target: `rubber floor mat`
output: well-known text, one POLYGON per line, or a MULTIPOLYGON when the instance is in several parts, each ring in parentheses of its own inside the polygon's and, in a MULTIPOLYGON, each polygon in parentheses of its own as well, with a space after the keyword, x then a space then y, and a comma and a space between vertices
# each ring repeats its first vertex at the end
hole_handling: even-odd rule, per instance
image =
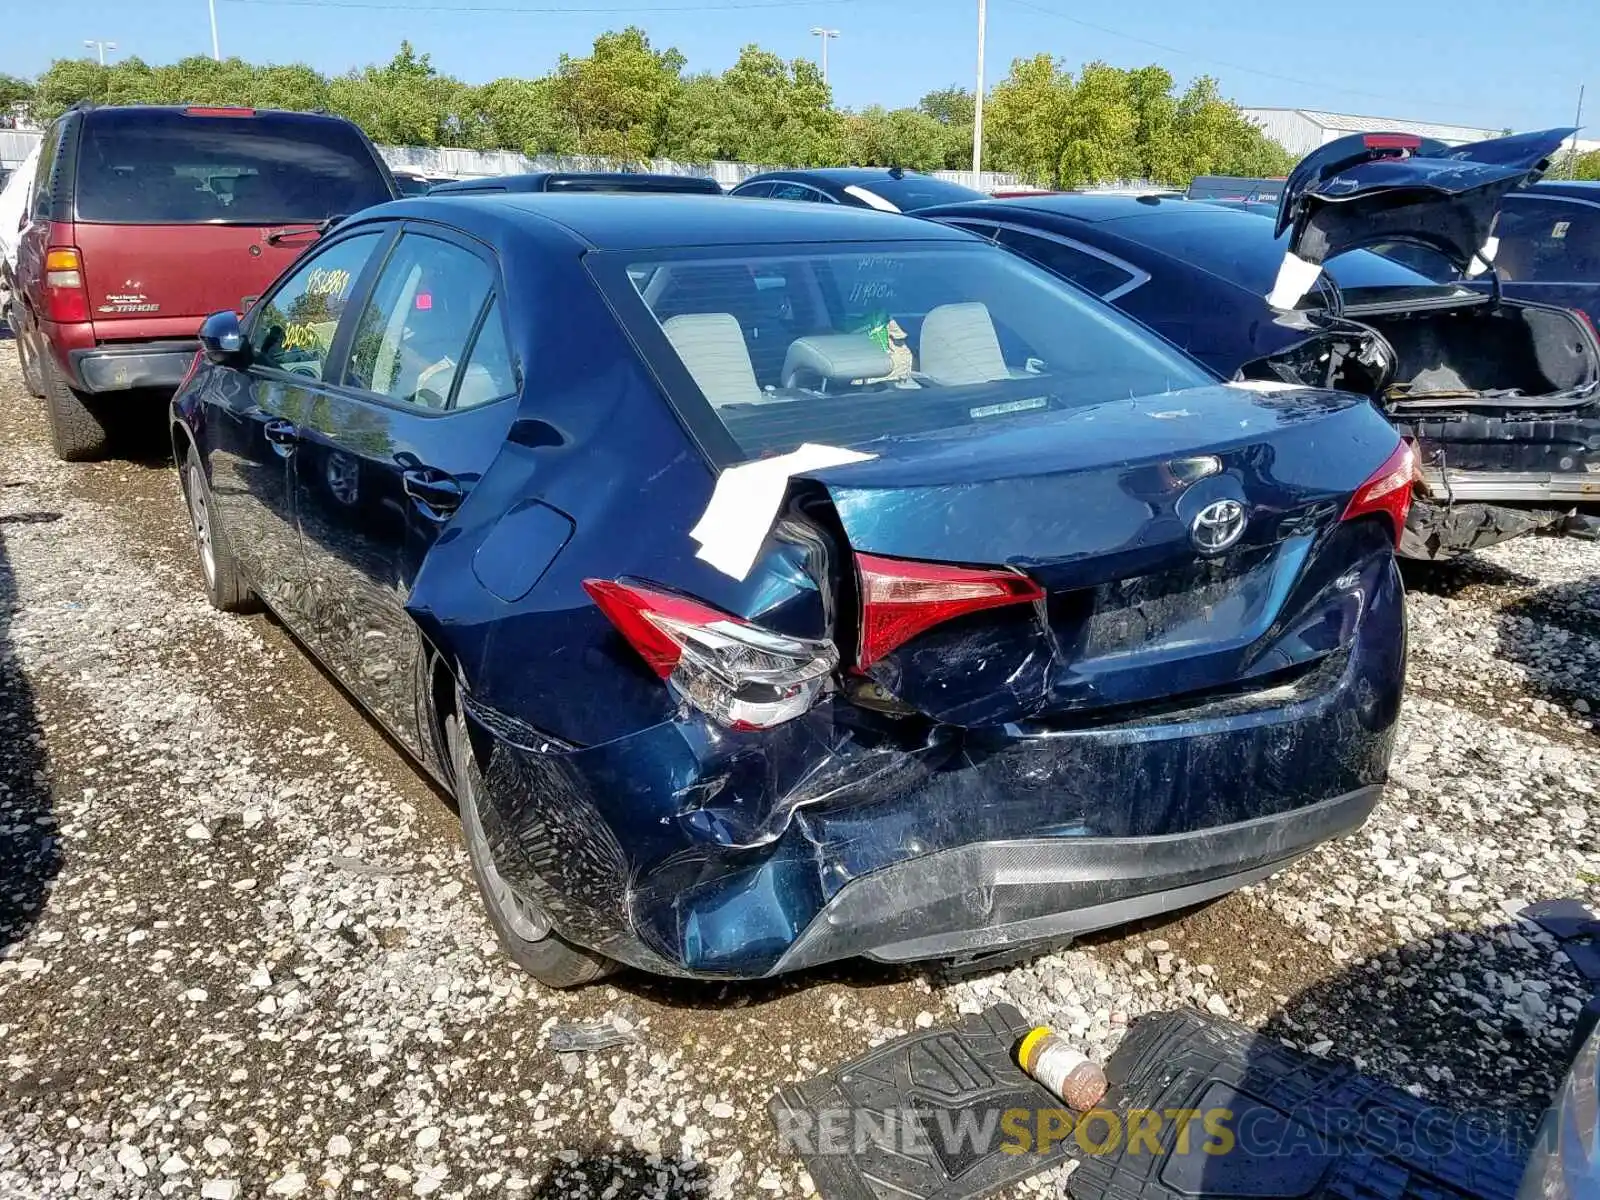
POLYGON ((1140 1200, 1265 1197, 1361 1200, 1512 1200, 1517 1190, 1523 1154, 1517 1140, 1479 1119, 1434 1106, 1337 1063, 1297 1051, 1231 1022, 1185 1010, 1138 1020, 1106 1066, 1111 1089, 1101 1106, 1105 1115, 1085 1119, 1089 1144, 1103 1146, 1102 1152, 1083 1154, 1066 1187, 1074 1200, 1140 1200))
POLYGON ((781 1089, 768 1105, 782 1146, 801 1155, 821 1198, 831 1200, 973 1200, 1064 1162, 1070 1144, 1063 1137, 1072 1117, 1056 1097, 1021 1071, 1012 1054, 1030 1025, 1014 1006, 1001 1004, 964 1019, 952 1028, 925 1030, 890 1042, 817 1078, 781 1089))

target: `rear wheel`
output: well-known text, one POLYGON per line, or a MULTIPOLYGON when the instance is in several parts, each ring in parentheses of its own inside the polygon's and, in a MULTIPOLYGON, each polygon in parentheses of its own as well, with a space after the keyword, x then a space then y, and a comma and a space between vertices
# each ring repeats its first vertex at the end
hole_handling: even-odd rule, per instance
POLYGON ((46 350, 40 346, 40 368, 43 379, 46 412, 54 450, 61 460, 71 462, 89 461, 103 457, 109 443, 109 432, 99 402, 71 387, 46 350))
POLYGON ((181 481, 208 598, 213 607, 225 612, 253 611, 258 606, 258 601, 238 570, 225 530, 218 524, 211 492, 197 451, 191 445, 180 469, 181 481))
POLYGON ((549 988, 573 988, 608 975, 616 966, 609 960, 562 940, 552 929, 549 916, 537 902, 515 890, 496 870, 480 813, 482 779, 470 748, 466 745, 459 715, 446 719, 445 736, 454 774, 456 797, 470 863, 488 915, 501 946, 517 965, 549 988))

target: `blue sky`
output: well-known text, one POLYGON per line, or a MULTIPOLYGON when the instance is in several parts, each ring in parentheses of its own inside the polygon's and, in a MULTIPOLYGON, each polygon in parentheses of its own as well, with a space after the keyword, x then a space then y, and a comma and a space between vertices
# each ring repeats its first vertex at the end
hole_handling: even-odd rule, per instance
MULTIPOLYGON (((1600 128, 1600 5, 1590 0, 1526 0, 1518 6, 1484 0, 1355 0, 1217 5, 1171 0, 1086 5, 1079 0, 989 0, 987 79, 999 80, 1014 57, 1048 50, 1073 65, 1099 57, 1122 67, 1160 62, 1182 82, 1201 72, 1217 76, 1225 94, 1243 104, 1314 107, 1366 114, 1523 129, 1571 123, 1580 83, 1589 83, 1587 125, 1600 128)), ((693 70, 725 68, 751 40, 788 58, 818 53, 812 25, 836 26, 842 34, 830 47, 830 75, 838 103, 907 105, 935 86, 973 83, 977 0, 509 0, 299 0, 216 0, 222 50, 255 61, 305 61, 329 73, 389 57, 403 37, 431 54, 440 68, 470 81, 549 71, 561 52, 583 54, 598 31, 641 24, 658 45, 677 45, 693 70)), ((206 0, 5 0, 0 18, 0 71, 32 76, 56 57, 86 54, 84 38, 117 41, 117 53, 159 62, 210 49, 206 0)))

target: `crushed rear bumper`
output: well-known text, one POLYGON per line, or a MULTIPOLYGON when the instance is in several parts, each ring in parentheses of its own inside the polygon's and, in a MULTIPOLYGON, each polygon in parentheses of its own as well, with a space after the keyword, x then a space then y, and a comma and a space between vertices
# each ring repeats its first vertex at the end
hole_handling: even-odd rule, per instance
POLYGON ((707 978, 757 978, 857 955, 896 961, 977 953, 1095 929, 1203 900, 1263 877, 1323 841, 1358 826, 1376 801, 1391 756, 1404 672, 1403 590, 1393 558, 1385 553, 1350 584, 1362 608, 1346 647, 1291 679, 1248 691, 1072 724, 1028 723, 981 729, 883 721, 836 698, 770 731, 734 734, 691 711, 627 737, 587 748, 554 747, 503 716, 467 707, 484 773, 484 826, 500 875, 546 907, 559 934, 608 956, 656 973, 707 978))
POLYGON ((887 961, 945 958, 1083 934, 1206 901, 1267 877, 1316 845, 1359 828, 1379 801, 1382 787, 1375 784, 1302 809, 1186 834, 1126 839, 1032 839, 971 845, 912 859, 847 884, 807 927, 774 968, 775 974, 857 955, 887 961))

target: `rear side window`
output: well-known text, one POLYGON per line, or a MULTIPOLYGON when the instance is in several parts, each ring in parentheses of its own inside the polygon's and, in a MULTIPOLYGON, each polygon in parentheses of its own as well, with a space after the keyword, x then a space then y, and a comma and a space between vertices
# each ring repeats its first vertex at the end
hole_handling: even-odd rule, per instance
POLYGON ((321 221, 331 216, 347 215, 392 198, 387 180, 359 131, 344 121, 274 114, 247 116, 199 116, 179 110, 102 109, 84 119, 77 165, 77 219, 90 222, 154 224, 275 224, 321 221))
POLYGON ((676 364, 655 363, 670 390, 684 375, 748 458, 784 450, 808 441, 850 446, 882 437, 1034 416, 1104 401, 1208 385, 1212 375, 1113 309, 996 247, 970 243, 910 243, 807 252, 782 247, 750 248, 725 257, 632 256, 612 277, 641 300, 663 337, 639 339, 647 354, 669 355, 676 364))
MULTIPOLYGON (((493 289, 493 271, 480 257, 450 242, 422 235, 406 234, 389 257, 357 324, 344 383, 400 402, 432 409, 444 409, 493 289)), ((474 397, 483 400, 504 392, 479 396, 482 388, 495 386, 491 377, 474 384, 474 397)))
POLYGON ((384 235, 375 231, 352 236, 326 248, 303 263, 266 301, 252 310, 250 332, 253 361, 259 365, 322 380, 335 333, 363 269, 384 235))
POLYGON ((1104 296, 1123 288, 1136 278, 1133 274, 1101 257, 1057 240, 1007 227, 999 232, 999 242, 1098 296, 1104 296))

